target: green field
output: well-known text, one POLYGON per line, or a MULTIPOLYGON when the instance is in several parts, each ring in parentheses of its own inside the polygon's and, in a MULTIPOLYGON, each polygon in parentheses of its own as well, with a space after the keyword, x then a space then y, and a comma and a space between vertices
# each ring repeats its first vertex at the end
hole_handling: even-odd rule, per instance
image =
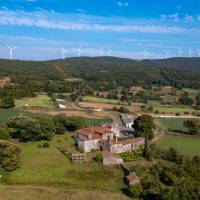
POLYGON ((31 98, 24 98, 16 100, 15 103, 17 108, 27 107, 28 108, 54 108, 54 106, 50 101, 50 97, 49 97, 45 94, 40 94, 35 97, 31 98))
POLYGON ((69 133, 64 136, 56 136, 50 143, 50 148, 38 148, 38 144, 42 144, 42 141, 39 142, 23 144, 23 155, 22 159, 21 168, 20 168, 13 172, 4 179, 5 184, 20 185, 48 186, 59 186, 67 188, 76 188, 93 189, 97 189, 114 192, 119 192, 124 187, 126 187, 123 180, 124 173, 120 167, 106 167, 93 161, 81 164, 74 164, 60 152, 57 148, 57 146, 63 146, 67 147, 70 151, 74 149, 74 142, 69 133))
POLYGON ((20 115, 31 117, 34 117, 41 116, 41 114, 38 114, 27 111, 23 109, 17 108, 12 108, 10 109, 0 109, 0 123, 6 122, 10 117, 14 117, 20 115))
POLYGON ((179 152, 187 156, 191 157, 195 155, 200 155, 200 138, 180 136, 166 135, 165 135, 157 141, 156 145, 161 148, 164 149, 168 149, 166 148, 172 147, 176 148, 179 152))
POLYGON ((119 104, 119 100, 113 99, 109 99, 97 97, 89 96, 85 96, 84 98, 83 96, 83 101, 90 102, 104 103, 111 104, 119 104))
POLYGON ((172 131, 177 131, 186 132, 188 131, 187 128, 185 128, 183 124, 186 119, 176 118, 154 118, 155 123, 163 129, 167 131, 169 130, 172 131))
POLYGON ((160 105, 151 105, 153 108, 155 112, 156 110, 160 112, 161 114, 162 112, 169 113, 179 113, 190 112, 194 112, 195 110, 194 108, 190 106, 186 106, 178 105, 174 106, 160 105))

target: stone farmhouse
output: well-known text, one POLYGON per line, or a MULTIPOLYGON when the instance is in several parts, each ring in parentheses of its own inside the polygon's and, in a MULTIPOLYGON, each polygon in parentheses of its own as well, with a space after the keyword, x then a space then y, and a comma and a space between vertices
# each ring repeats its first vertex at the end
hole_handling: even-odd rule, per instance
POLYGON ((118 125, 119 124, 114 123, 111 125, 106 125, 98 127, 78 129, 75 133, 75 138, 78 144, 78 147, 82 149, 85 153, 90 152, 95 149, 99 149, 102 151, 106 151, 114 153, 120 153, 138 149, 140 145, 144 144, 144 137, 134 138, 125 139, 121 140, 120 137, 120 129, 118 125))

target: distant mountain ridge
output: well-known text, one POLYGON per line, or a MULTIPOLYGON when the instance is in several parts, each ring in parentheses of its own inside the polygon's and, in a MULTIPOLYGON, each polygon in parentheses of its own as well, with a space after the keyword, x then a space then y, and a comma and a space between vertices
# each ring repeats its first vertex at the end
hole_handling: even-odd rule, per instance
POLYGON ((116 84, 124 86, 129 86, 135 84, 164 84, 168 85, 179 84, 189 87, 200 87, 200 58, 171 58, 167 59, 145 60, 133 60, 124 58, 112 57, 74 57, 72 58, 67 58, 63 60, 37 61, 4 60, 0 59, 0 75, 15 76, 23 76, 35 79, 61 79, 68 76, 76 77, 91 82, 103 81, 108 84, 116 84))

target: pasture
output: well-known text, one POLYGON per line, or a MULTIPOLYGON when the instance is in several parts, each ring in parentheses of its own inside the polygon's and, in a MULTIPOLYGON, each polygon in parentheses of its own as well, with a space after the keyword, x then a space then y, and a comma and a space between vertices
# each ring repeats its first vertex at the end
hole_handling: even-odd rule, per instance
POLYGON ((44 141, 27 143, 22 145, 23 149, 23 153, 21 167, 15 171, 10 173, 4 180, 5 184, 14 185, 21 185, 44 186, 58 186, 66 188, 91 189, 95 189, 113 192, 119 192, 122 188, 126 187, 123 181, 123 177, 124 173, 120 167, 106 167, 91 160, 91 161, 85 163, 79 164, 74 164, 57 149, 58 146, 63 146, 70 151, 74 151, 74 141, 71 136, 72 135, 68 133, 64 135, 59 135, 55 136, 53 140, 49 142, 50 146, 49 148, 39 148, 38 145, 44 143, 44 141))
POLYGON ((52 102, 51 102, 49 97, 45 94, 40 94, 35 97, 31 98, 24 98, 16 100, 15 103, 17 108, 23 108, 21 107, 32 108, 54 108, 54 106, 52 102))
POLYGON ((182 154, 191 157, 197 155, 199 155, 200 157, 200 138, 191 137, 187 136, 180 136, 170 135, 166 135, 162 137, 156 142, 156 146, 157 146, 162 149, 167 149, 171 147, 175 148, 182 154))
POLYGON ((34 113, 24 110, 25 109, 16 108, 12 108, 10 109, 0 109, 0 123, 4 123, 5 122, 11 117, 13 117, 21 115, 29 117, 35 117, 40 116, 42 115, 38 113, 34 113))
POLYGON ((186 127, 185 128, 183 124, 186 119, 178 118, 154 118, 155 123, 161 128, 164 130, 169 131, 174 131, 178 132, 178 131, 182 132, 186 132, 188 131, 186 127))
POLYGON ((130 198, 129 198, 124 195, 120 193, 107 192, 93 189, 93 190, 74 189, 58 188, 54 187, 50 187, 24 186, 0 186, 0 199, 5 200, 57 200, 113 200, 111 199, 120 200, 130 200, 130 198))

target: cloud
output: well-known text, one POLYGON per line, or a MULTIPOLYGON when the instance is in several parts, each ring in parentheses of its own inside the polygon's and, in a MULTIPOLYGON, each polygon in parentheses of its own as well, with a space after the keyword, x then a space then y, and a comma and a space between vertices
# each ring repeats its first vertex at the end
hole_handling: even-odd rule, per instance
POLYGON ((99 17, 80 14, 75 15, 67 15, 51 12, 40 10, 31 13, 23 11, 18 11, 0 10, 0 25, 15 26, 24 26, 41 28, 54 29, 66 30, 83 31, 101 31, 124 32, 133 32, 156 33, 180 33, 185 32, 188 30, 182 27, 152 24, 152 21, 147 22, 147 21, 138 20, 132 21, 127 19, 115 18, 103 18, 99 17))
POLYGON ((188 15, 186 14, 184 18, 184 21, 189 23, 194 22, 194 17, 190 15, 188 15))
POLYGON ((180 13, 177 13, 173 14, 168 16, 168 17, 176 22, 179 22, 180 21, 179 14, 180 13))
POLYGON ((128 7, 129 5, 129 3, 127 2, 117 2, 118 7, 128 7))

